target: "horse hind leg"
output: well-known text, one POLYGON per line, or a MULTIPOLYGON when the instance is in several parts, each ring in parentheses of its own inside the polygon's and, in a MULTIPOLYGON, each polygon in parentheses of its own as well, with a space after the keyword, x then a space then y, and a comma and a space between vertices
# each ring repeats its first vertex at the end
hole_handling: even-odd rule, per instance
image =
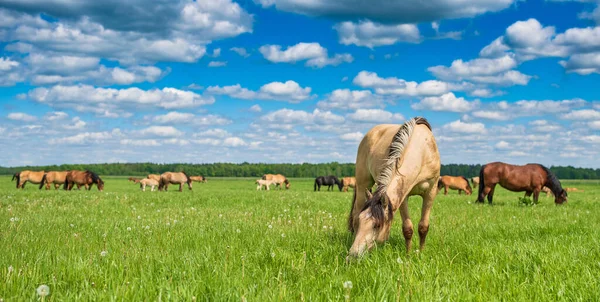
POLYGON ((182 192, 183 190, 183 183, 180 183, 179 188, 179 192, 182 192))
POLYGON ((488 195, 487 193, 487 197, 489 204, 492 204, 493 198, 494 193, 496 185, 494 185, 496 184, 492 185, 490 189, 488 195))
POLYGON ((435 190, 431 190, 425 195, 421 197, 423 198, 421 219, 419 223, 418 228, 420 242, 419 249, 423 251, 430 224, 430 218, 429 218, 436 194, 435 190))

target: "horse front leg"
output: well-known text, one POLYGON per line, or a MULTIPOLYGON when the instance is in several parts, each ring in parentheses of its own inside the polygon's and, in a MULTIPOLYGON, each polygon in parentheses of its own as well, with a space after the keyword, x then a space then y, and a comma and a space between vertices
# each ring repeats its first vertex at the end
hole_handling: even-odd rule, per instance
POLYGON ((406 253, 410 252, 412 245, 412 238, 414 233, 412 221, 411 221, 408 208, 408 198, 405 198, 400 206, 400 212, 402 220, 402 230, 405 241, 406 253))
POLYGON ((424 248, 425 243, 429 228, 430 222, 430 214, 437 192, 433 189, 429 191, 429 192, 422 196, 423 199, 421 219, 419 223, 418 228, 420 242, 419 249, 422 251, 424 248))
POLYGON ((448 186, 446 185, 444 185, 444 195, 448 195, 448 186))
POLYGON ((179 192, 180 192, 184 191, 182 190, 183 186, 183 183, 180 183, 179 188, 179 192))
POLYGON ((540 190, 537 190, 537 189, 533 191, 533 197, 534 203, 538 203, 539 193, 540 195, 540 190))

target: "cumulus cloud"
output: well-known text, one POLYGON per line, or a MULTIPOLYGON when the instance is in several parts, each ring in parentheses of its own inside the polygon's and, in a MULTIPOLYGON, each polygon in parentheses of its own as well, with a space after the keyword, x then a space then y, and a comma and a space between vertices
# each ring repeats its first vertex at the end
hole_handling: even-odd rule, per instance
POLYGON ((262 112, 262 109, 260 105, 256 104, 252 106, 249 109, 250 112, 262 112))
POLYGON ((380 109, 359 109, 355 112, 346 116, 352 120, 357 122, 370 123, 378 123, 395 122, 399 122, 404 120, 404 118, 401 114, 397 113, 393 113, 380 109))
POLYGON ((294 110, 285 108, 266 114, 260 118, 260 122, 265 123, 271 123, 277 126, 284 124, 294 125, 295 124, 324 124, 322 125, 341 123, 345 120, 343 116, 336 115, 329 111, 322 111, 316 108, 312 113, 301 110, 294 110))
POLYGON ((317 106, 322 109, 329 110, 335 109, 340 110, 353 110, 366 108, 383 107, 383 102, 380 96, 374 94, 369 90, 359 90, 337 89, 332 92, 323 100, 318 102, 317 106))
POLYGON ((87 85, 67 86, 58 85, 50 88, 41 87, 32 90, 28 93, 28 97, 36 102, 43 103, 56 108, 71 108, 78 111, 85 112, 93 112, 99 115, 108 115, 112 114, 116 111, 122 114, 127 112, 127 109, 135 108, 140 109, 151 109, 160 108, 167 109, 195 107, 214 103, 214 98, 200 95, 193 92, 171 88, 144 90, 135 87, 123 89, 105 88, 99 88, 87 85))
POLYGON ((284 50, 283 51, 281 45, 265 45, 259 48, 259 50, 263 57, 269 61, 275 63, 294 63, 302 61, 306 61, 305 65, 310 67, 321 68, 329 65, 336 66, 345 63, 350 63, 355 59, 349 54, 336 54, 332 57, 329 57, 327 50, 318 43, 299 43, 284 50))
POLYGON ((486 132, 485 124, 481 123, 471 123, 463 122, 459 120, 457 120, 442 126, 442 129, 452 132, 460 133, 475 134, 482 134, 486 132))
POLYGON ((265 7, 274 6, 279 10, 312 16, 320 16, 346 20, 354 20, 358 21, 366 19, 387 23, 413 23, 428 22, 446 19, 473 17, 481 14, 503 10, 512 4, 514 0, 484 1, 476 1, 436 0, 426 2, 417 0, 393 1, 382 0, 366 1, 342 0, 338 1, 318 0, 309 1, 287 0, 253 0, 265 7))
POLYGON ((568 113, 563 115, 562 118, 566 119, 575 120, 600 120, 600 111, 599 111, 592 109, 583 109, 581 110, 574 110, 568 113))
POLYGON ((231 47, 230 50, 245 58, 249 57, 250 55, 246 49, 241 47, 231 47))
POLYGON ((347 133, 340 135, 340 139, 345 141, 360 142, 363 138, 364 135, 360 132, 350 132, 352 133, 347 133))
POLYGON ((79 133, 75 135, 66 137, 59 138, 55 138, 48 140, 48 144, 55 144, 80 145, 100 143, 107 140, 111 139, 113 137, 113 133, 109 132, 86 132, 82 133, 79 133))
POLYGON ((311 87, 302 88, 296 81, 290 81, 283 82, 272 82, 264 85, 257 91, 253 91, 243 87, 239 84, 228 86, 212 86, 207 88, 207 92, 214 94, 227 95, 233 98, 252 100, 269 100, 286 101, 292 103, 297 103, 311 98, 311 87))
POLYGON ((472 112, 472 116, 479 118, 492 120, 501 121, 507 120, 511 118, 507 113, 499 111, 481 110, 480 111, 476 111, 472 112))
POLYGON ((450 67, 442 66, 434 66, 427 69, 439 79, 456 81, 467 80, 480 83, 501 85, 505 86, 520 85, 527 85, 532 76, 523 74, 515 70, 510 70, 517 66, 517 61, 509 54, 504 56, 490 59, 486 58, 478 58, 466 62, 460 59, 453 61, 450 67))
POLYGON ((371 48, 378 46, 391 45, 401 42, 418 43, 422 40, 418 27, 413 24, 387 25, 375 23, 370 21, 362 21, 358 23, 348 22, 339 23, 333 27, 338 33, 339 43, 346 45, 350 45, 365 46, 371 48))
POLYGON ((37 120, 37 117, 25 113, 19 112, 15 112, 7 115, 7 118, 11 120, 27 122, 32 122, 37 120))
POLYGON ((208 67, 223 67, 227 65, 227 62, 225 61, 211 61, 210 63, 209 61, 208 67))
POLYGON ((451 92, 445 94, 441 96, 427 97, 422 99, 417 103, 412 104, 411 107, 416 110, 448 111, 451 112, 465 112, 470 111, 478 107, 480 101, 474 101, 470 102, 461 97, 457 97, 451 92))
POLYGON ((232 123, 232 121, 226 118, 216 115, 211 114, 205 115, 197 115, 190 113, 185 113, 173 111, 167 113, 163 115, 151 116, 146 117, 146 119, 154 123, 165 124, 181 124, 204 125, 226 125, 232 123))
POLYGON ((169 137, 175 137, 183 135, 183 132, 174 127, 170 126, 151 126, 144 129, 136 131, 135 133, 144 136, 148 136, 169 137))
POLYGON ((379 77, 376 72, 361 71, 353 80, 354 84, 364 88, 373 88, 377 94, 385 95, 406 96, 414 97, 415 96, 438 96, 450 92, 450 90, 462 90, 466 87, 435 80, 430 80, 419 83, 412 81, 406 81, 395 77, 383 78, 379 77))

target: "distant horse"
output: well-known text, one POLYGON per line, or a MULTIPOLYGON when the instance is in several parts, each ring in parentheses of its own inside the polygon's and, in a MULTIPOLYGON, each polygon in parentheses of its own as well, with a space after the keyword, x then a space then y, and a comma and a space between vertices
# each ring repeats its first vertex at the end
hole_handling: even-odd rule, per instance
POLYGON ((284 176, 281 174, 266 174, 262 176, 263 181, 264 180, 269 180, 276 185, 280 189, 282 188, 282 184, 285 184, 286 189, 290 189, 290 184, 288 179, 284 176))
POLYGON ((203 176, 191 176, 192 181, 200 182, 202 183, 206 183, 207 181, 207 179, 203 176))
POLYGON ((327 190, 333 190, 333 185, 337 185, 341 193, 343 185, 344 184, 338 180, 340 179, 332 175, 328 175, 330 176, 320 176, 315 179, 314 186, 314 191, 320 191, 321 186, 328 186, 327 190))
POLYGON ((545 192, 546 193, 546 197, 553 196, 554 196, 552 192, 548 187, 544 186, 543 188, 542 186, 541 192, 545 192))
POLYGON ((266 190, 270 190, 270 186, 274 183, 272 181, 268 180, 259 179, 254 182, 258 185, 257 186, 256 190, 262 190, 263 186, 264 188, 265 186, 266 190))
POLYGON ((564 191, 569 192, 584 192, 584 190, 581 190, 577 188, 571 187, 569 187, 564 189, 566 190, 564 191))
POLYGON ((139 183, 141 179, 140 178, 130 177, 129 176, 128 181, 134 182, 132 183, 136 184, 139 183))
POLYGON ((512 165, 500 162, 493 162, 483 166, 480 171, 480 176, 479 193, 477 202, 483 202, 486 195, 489 203, 492 203, 495 186, 499 184, 506 189, 515 192, 526 192, 525 197, 533 196, 534 201, 537 202, 540 192, 544 186, 548 187, 554 195, 556 204, 561 204, 567 201, 567 193, 562 187, 560 182, 554 174, 547 168, 539 164, 529 164, 522 166, 512 165))
POLYGON ((79 187, 83 185, 86 190, 90 190, 95 183, 99 191, 103 191, 104 185, 104 181, 95 173, 91 171, 87 170, 85 171, 68 171, 64 185, 64 188, 70 191, 75 184, 79 187))
POLYGON ((179 191, 182 192, 183 184, 187 183, 190 191, 192 188, 192 180, 186 173, 182 171, 183 172, 166 172, 160 175, 160 179, 158 189, 160 191, 165 190, 167 192, 169 184, 179 184, 179 191))
POLYGON ((154 191, 155 186, 159 186, 159 182, 153 179, 150 179, 146 178, 137 181, 140 185, 141 190, 144 191, 145 191, 146 186, 151 186, 151 191, 154 191))
POLYGON ((436 195, 438 191, 436 186, 440 175, 440 158, 436 142, 431 130, 431 126, 426 119, 418 117, 411 119, 402 125, 378 125, 371 129, 362 140, 358 148, 356 163, 356 188, 348 221, 349 230, 355 234, 355 239, 349 251, 349 257, 361 256, 374 246, 375 242, 385 242, 389 237, 394 214, 399 208, 402 218, 402 227, 407 253, 412 247, 413 226, 408 211, 408 196, 420 195, 423 199, 421 218, 418 227, 420 242, 420 249, 423 249, 429 227, 429 215, 436 195), (370 190, 376 182, 378 187, 373 195, 370 190))
POLYGON ((468 181, 465 177, 461 176, 442 176, 438 182, 438 190, 440 190, 443 186, 444 190, 444 195, 448 195, 448 188, 455 190, 458 190, 460 196, 463 190, 467 195, 472 195, 472 189, 468 181))
POLYGON ((11 181, 16 179, 17 183, 16 184, 16 188, 19 189, 19 188, 24 189, 25 183, 30 182, 34 184, 40 184, 46 172, 42 171, 35 171, 23 170, 25 171, 18 172, 13 175, 13 177, 11 181))
POLYGON ((161 182, 160 181, 161 176, 158 174, 150 174, 146 177, 149 179, 153 179, 157 181, 157 182, 161 182))
POLYGON ((46 186, 46 190, 50 190, 51 184, 54 184, 54 187, 56 191, 62 184, 63 186, 66 181, 66 177, 69 171, 49 171, 44 175, 40 184, 40 190, 44 185, 46 186))
POLYGON ((341 181, 343 185, 343 192, 348 192, 349 188, 350 187, 354 189, 355 189, 356 183, 356 178, 354 177, 343 177, 341 181))
POLYGON ((472 185, 472 187, 477 188, 479 186, 480 178, 478 177, 474 177, 470 178, 472 185))

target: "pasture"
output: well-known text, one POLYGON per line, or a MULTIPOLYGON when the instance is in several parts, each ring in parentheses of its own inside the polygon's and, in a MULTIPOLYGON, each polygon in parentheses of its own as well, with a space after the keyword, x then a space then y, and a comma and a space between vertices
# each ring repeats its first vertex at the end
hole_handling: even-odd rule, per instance
MULTIPOLYGON (((569 202, 563 206, 555 206, 552 198, 540 197, 540 204, 533 206, 519 205, 518 198, 524 195, 497 188, 493 205, 474 204, 477 189, 472 196, 458 195, 456 191, 438 195, 431 216, 431 226, 424 251, 405 252, 399 215, 395 218, 390 241, 375 248, 360 261, 346 264, 345 257, 354 237, 347 231, 347 217, 353 192, 313 192, 313 179, 291 179, 291 190, 256 191, 255 179, 209 179, 206 184, 194 183, 192 191, 177 192, 173 186, 169 192, 144 192, 124 178, 105 177, 105 192, 98 192, 95 186, 91 191, 38 191, 35 185, 27 184, 24 191, 17 191, 10 177, 0 177, 0 299, 7 301, 39 300, 35 290, 42 284, 49 285, 50 291, 47 301, 95 300, 142 301, 224 301, 289 301, 354 300, 358 301, 437 300, 600 300, 600 182, 563 181, 564 187, 577 187, 586 191, 569 193, 569 202)), ((411 197, 409 202, 413 223, 420 218, 421 198, 411 197)), ((418 236, 414 236, 414 248, 418 247, 418 236)))

